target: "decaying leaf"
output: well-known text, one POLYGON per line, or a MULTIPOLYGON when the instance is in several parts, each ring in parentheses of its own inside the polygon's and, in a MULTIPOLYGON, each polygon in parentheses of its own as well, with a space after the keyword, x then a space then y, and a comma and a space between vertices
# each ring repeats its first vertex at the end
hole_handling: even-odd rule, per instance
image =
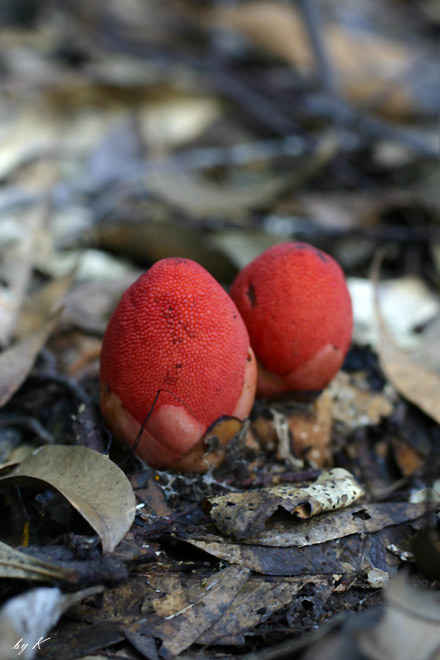
POLYGON ((45 344, 49 336, 56 324, 60 315, 59 313, 45 322, 39 329, 27 337, 20 340, 0 354, 0 407, 6 404, 24 381, 29 373, 39 352, 45 344))
POLYGON ((8 474, 0 479, 0 484, 14 484, 26 486, 49 486, 58 490, 87 521, 100 537, 104 552, 112 552, 128 531, 134 519, 135 511, 135 497, 129 481, 121 469, 106 456, 85 447, 53 445, 39 448, 8 474))
POLYGON ((359 505, 335 511, 330 511, 318 517, 313 517, 304 521, 293 521, 291 525, 285 521, 274 520, 267 529, 254 537, 244 540, 245 543, 257 543, 263 545, 283 547, 291 546, 302 547, 321 543, 346 537, 352 534, 362 534, 373 533, 391 525, 396 525, 423 516, 431 507, 425 505, 394 502, 392 503, 383 503, 359 505))
POLYGON ((215 524, 222 532, 240 539, 248 538, 262 532, 267 521, 278 509, 282 509, 300 519, 306 519, 325 511, 330 511, 349 506, 363 495, 363 490, 351 474, 341 468, 336 468, 321 474, 312 485, 281 485, 243 493, 233 493, 207 499, 211 507, 210 514, 215 524))
POLYGON ((418 364, 409 354, 398 347, 385 322, 380 309, 378 287, 378 280, 381 258, 379 256, 373 265, 372 272, 372 278, 375 288, 375 310, 379 333, 379 341, 378 350, 381 367, 389 380, 400 394, 440 424, 440 375, 418 364))
MULTIPOLYGON (((359 533, 363 534, 376 532, 390 525, 396 525, 406 521, 415 519, 426 514, 434 505, 425 503, 414 504, 394 502, 392 503, 384 503, 359 505, 335 511, 329 511, 322 515, 305 520, 285 519, 278 520, 275 518, 268 524, 266 529, 242 541, 247 544, 259 543, 259 545, 285 547, 291 546, 300 547, 322 543, 342 538, 349 535, 359 533)), ((212 537, 212 541, 216 543, 217 537, 212 537)))
MULTIPOLYGON (((269 581, 263 580, 257 576, 252 576, 243 584, 220 619, 197 638, 197 644, 214 644, 243 643, 242 635, 247 631, 289 603, 303 585, 300 579, 284 579, 269 581)), ((153 607, 156 614, 161 617, 169 617, 175 612, 181 610, 202 599, 206 595, 207 579, 193 571, 193 575, 149 575, 148 584, 161 594, 148 605, 153 607)), ((176 627, 175 631, 176 636, 180 633, 176 627)))
POLYGON ((15 578, 39 581, 69 581, 70 571, 64 568, 39 559, 15 549, 0 541, 0 578, 15 578))
POLYGON ((208 580, 202 593, 194 602, 180 610, 174 612, 163 619, 154 627, 153 634, 164 641, 160 650, 161 656, 166 659, 174 657, 197 640, 202 634, 213 626, 230 606, 237 593, 248 580, 250 572, 242 567, 233 566, 215 574, 212 578, 208 580))
POLYGON ((391 582, 385 593, 385 603, 384 615, 378 624, 371 628, 359 630, 357 635, 361 650, 370 660, 434 660, 440 657, 440 596, 438 592, 414 588, 408 581, 405 574, 399 574, 391 582))
POLYGON ((44 651, 44 646, 50 643, 50 630, 65 611, 85 598, 103 591, 103 587, 92 587, 66 596, 57 588, 38 588, 9 600, 0 611, 0 660, 16 660, 17 656, 27 660, 31 660, 37 653, 40 647, 44 651))
MULTIPOLYGON (((242 634, 256 625, 289 603, 301 587, 303 583, 254 581, 250 580, 242 587, 226 612, 215 624, 199 637, 197 642, 201 644, 227 644, 229 638, 238 634, 242 634)), ((233 637, 231 641, 235 644, 237 640, 233 637)))
POLYGON ((395 530, 399 526, 427 515, 434 505, 397 503, 398 502, 359 506, 344 510, 332 511, 305 521, 282 521, 274 524, 272 529, 240 542, 227 542, 223 537, 210 535, 182 539, 188 543, 223 560, 241 565, 259 573, 271 575, 319 575, 333 573, 356 573, 373 569, 388 570, 390 557, 385 558, 384 549, 395 540, 395 530))

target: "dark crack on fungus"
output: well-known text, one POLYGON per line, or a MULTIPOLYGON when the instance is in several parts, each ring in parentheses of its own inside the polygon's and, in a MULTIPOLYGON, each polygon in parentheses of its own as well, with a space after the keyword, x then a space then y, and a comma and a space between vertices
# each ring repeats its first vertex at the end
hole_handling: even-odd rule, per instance
POLYGON ((251 305, 251 307, 254 307, 256 304, 255 290, 253 285, 254 284, 250 283, 246 293, 247 293, 247 295, 251 305))

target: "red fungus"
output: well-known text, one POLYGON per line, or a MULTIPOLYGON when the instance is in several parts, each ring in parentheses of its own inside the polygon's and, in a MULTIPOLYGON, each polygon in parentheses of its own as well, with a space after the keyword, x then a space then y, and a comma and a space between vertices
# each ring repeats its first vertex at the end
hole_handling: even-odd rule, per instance
POLYGON ((109 322, 103 341, 100 372, 102 415, 116 437, 133 445, 142 425, 148 417, 136 450, 137 454, 153 467, 181 469, 201 472, 220 461, 219 455, 204 456, 203 435, 210 426, 223 416, 246 418, 254 401, 256 382, 256 364, 245 325, 230 297, 203 267, 189 259, 169 258, 158 262, 126 290, 109 322), (199 444, 200 451, 193 450, 199 444))
POLYGON ((291 242, 270 247, 240 272, 233 283, 230 293, 245 322, 258 363, 258 377, 257 394, 261 396, 275 396, 289 392, 315 392, 324 388, 336 374, 342 364, 351 342, 352 326, 352 310, 350 296, 342 270, 332 257, 308 244, 296 242, 291 242))

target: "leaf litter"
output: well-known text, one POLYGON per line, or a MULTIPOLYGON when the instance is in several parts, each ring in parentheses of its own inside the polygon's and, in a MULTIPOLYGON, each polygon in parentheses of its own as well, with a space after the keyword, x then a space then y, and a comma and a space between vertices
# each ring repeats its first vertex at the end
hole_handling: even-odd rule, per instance
MULTIPOLYGON (((437 23, 429 9, 371 3, 362 13, 344 1, 337 12, 325 2, 315 8, 256 2, 244 6, 198 9, 180 3, 172 8, 135 0, 122 12, 117 3, 87 7, 81 2, 67 14, 41 3, 31 32, 10 28, 1 43, 3 98, 0 213, 0 252, 2 340, 0 443, 6 465, 2 465, 0 595, 6 606, 20 592, 27 630, 43 630, 60 616, 58 606, 72 595, 56 596, 53 610, 40 600, 41 612, 35 612, 27 581, 37 579, 78 591, 79 602, 59 620, 40 656, 57 660, 112 653, 115 658, 222 657, 349 658, 346 649, 374 658, 430 657, 438 644, 429 618, 419 627, 427 585, 438 590, 438 455, 437 382, 426 397, 426 374, 436 370, 434 313, 438 306, 438 261, 433 247, 438 243, 436 118, 438 93, 427 57, 437 23), (290 238, 312 242, 332 254, 361 286, 352 288, 357 326, 354 345, 338 378, 314 403, 257 400, 249 426, 223 420, 228 437, 241 434, 227 446, 225 465, 201 478, 151 470, 112 443, 99 419, 97 355, 107 320, 127 282, 160 257, 180 255, 200 261, 226 286, 245 263, 267 246, 290 238), (393 245, 382 267, 391 292, 380 312, 388 322, 395 307, 393 337, 398 346, 418 346, 409 367, 384 334, 371 332, 373 315, 364 295, 371 255, 384 242, 393 245), (363 499, 343 509, 323 511, 302 491, 295 510, 311 518, 297 517, 284 504, 331 468, 347 470, 364 491, 363 499), (82 253, 89 262, 66 295, 61 323, 46 327, 47 315, 70 287, 67 267, 82 253), (236 503, 232 527, 219 530, 201 504, 205 501, 236 503), (393 575, 407 565, 419 591, 393 584, 393 575), (88 584, 105 584, 103 594, 80 593, 88 584), (110 256, 105 265, 92 256, 95 249, 110 256), (42 443, 55 444, 26 456, 42 443), (425 345, 431 327, 434 340, 425 345)), ((208 439, 215 451, 218 428, 208 439)), ((436 617, 435 598, 427 606, 436 617)))

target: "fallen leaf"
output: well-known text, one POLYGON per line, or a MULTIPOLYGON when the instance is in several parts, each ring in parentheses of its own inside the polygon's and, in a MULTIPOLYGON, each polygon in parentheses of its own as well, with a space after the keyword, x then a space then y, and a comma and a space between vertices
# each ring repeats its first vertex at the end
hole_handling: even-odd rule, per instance
POLYGON ((28 375, 38 354, 45 344, 49 336, 56 324, 60 315, 60 311, 54 316, 45 322, 39 329, 28 336, 18 341, 0 354, 0 407, 5 405, 22 384, 28 375))
POLYGON ((221 115, 221 107, 217 99, 212 96, 195 95, 181 92, 171 88, 167 90, 163 90, 161 94, 157 94, 155 99, 150 98, 138 112, 139 129, 148 147, 153 148, 156 152, 173 147, 177 147, 194 140, 214 122, 221 115))
POLYGON ((2 250, 2 257, 0 271, 1 282, 6 282, 6 287, 1 286, 0 309, 0 345, 4 346, 8 344, 13 336, 17 326, 18 316, 30 281, 35 259, 35 252, 39 234, 41 233, 43 224, 46 220, 47 212, 46 204, 31 207, 31 209, 21 213, 19 219, 22 231, 18 235, 16 241, 2 250))
POLYGON ((250 572, 246 569, 236 566, 232 566, 218 572, 207 581, 202 593, 194 602, 160 620, 157 625, 153 627, 153 635, 162 639, 163 643, 160 650, 160 655, 167 660, 177 655, 196 641, 202 634, 213 626, 223 615, 241 588, 248 581, 250 572))
POLYGON ((390 553, 385 554, 384 549, 398 537, 399 525, 402 525, 402 533, 406 539, 408 521, 425 517, 431 509, 425 504, 392 503, 377 505, 365 505, 351 509, 329 512, 306 521, 281 522, 274 528, 241 542, 229 542, 222 536, 209 535, 181 539, 185 542, 229 563, 235 563, 262 574, 284 576, 358 573, 376 568, 388 571, 399 563, 390 553))
POLYGON ((36 291, 24 301, 19 315, 16 335, 17 339, 24 339, 33 332, 35 332, 41 327, 42 319, 52 316, 58 309, 62 307, 64 297, 71 287, 75 277, 75 270, 66 276, 61 278, 52 280, 36 291))
POLYGON ((433 505, 418 503, 414 504, 395 502, 391 503, 371 504, 353 506, 335 511, 329 511, 322 515, 305 520, 287 520, 283 517, 278 520, 275 516, 266 529, 241 541, 247 544, 257 544, 267 546, 286 547, 290 546, 301 547, 323 543, 358 533, 372 533, 380 530, 390 525, 396 525, 423 516, 433 505))
POLYGON ((53 445, 41 447, 5 476, 0 478, 0 484, 13 484, 36 487, 41 485, 53 487, 60 492, 100 536, 104 552, 112 552, 130 528, 135 516, 135 497, 129 481, 120 468, 107 457, 86 447, 53 445))
POLYGON ((440 375, 418 364, 409 354, 398 347, 384 320, 381 310, 379 301, 378 280, 380 265, 382 257, 378 256, 373 263, 371 276, 375 291, 375 311, 379 335, 378 353, 381 366, 386 376, 400 394, 440 424, 440 375))
POLYGON ((336 468, 321 474, 315 482, 309 485, 281 485, 248 492, 232 493, 207 499, 210 506, 210 514, 215 524, 221 531, 238 539, 244 539, 262 532, 268 519, 280 508, 300 519, 306 519, 322 512, 350 506, 356 500, 363 495, 363 491, 352 475, 342 468, 336 468))
MULTIPOLYGON (((384 320, 395 340, 402 348, 421 351, 425 344, 425 338, 424 333, 417 332, 417 328, 430 323, 434 318, 440 314, 440 298, 421 278, 414 276, 404 276, 386 280, 380 282, 381 312, 384 320)), ((373 347, 378 348, 379 338, 377 324, 375 320, 374 297, 374 287, 371 281, 364 278, 350 277, 347 281, 353 305, 354 319, 354 340, 361 344, 372 344, 373 347)))
MULTIPOLYGON (((265 620, 272 614, 288 604, 303 585, 302 580, 275 580, 271 582, 266 581, 257 576, 251 576, 241 587, 219 620, 197 638, 197 644, 226 644, 231 636, 237 644, 236 636, 241 635, 265 620)), ((207 580, 206 576, 198 574, 195 569, 191 575, 154 575, 148 577, 148 584, 160 594, 150 602, 146 599, 143 611, 153 607, 156 614, 161 617, 169 617, 179 609, 183 609, 200 600, 206 592, 207 580)))
POLYGON ((239 186, 229 183, 225 185, 215 184, 194 174, 185 172, 172 172, 165 174, 159 170, 153 171, 148 174, 148 185, 151 191, 159 196, 173 206, 184 211, 192 216, 204 218, 208 215, 234 216, 243 214, 251 209, 260 207, 267 204, 288 188, 292 178, 291 174, 272 175, 254 183, 243 184, 239 186))
MULTIPOLYGON (((285 582, 274 583, 258 581, 248 581, 240 590, 232 602, 230 606, 218 621, 198 638, 197 644, 226 644, 233 635, 232 643, 236 645, 235 635, 242 634, 254 627, 291 602, 293 598, 303 585, 299 583, 285 582)), ((243 638, 240 642, 245 643, 243 638)))
POLYGON ((440 310, 437 310, 436 314, 431 315, 431 318, 426 321, 419 324, 421 326, 426 325, 418 346, 414 351, 412 355, 415 361, 425 367, 440 374, 440 310))

